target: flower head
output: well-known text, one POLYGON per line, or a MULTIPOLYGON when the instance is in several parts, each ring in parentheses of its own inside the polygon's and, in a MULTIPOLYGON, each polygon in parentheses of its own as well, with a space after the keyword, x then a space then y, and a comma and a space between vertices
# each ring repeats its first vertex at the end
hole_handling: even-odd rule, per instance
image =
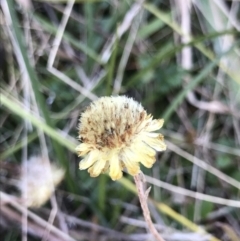
POLYGON ((92 177, 96 177, 101 173, 108 171, 111 178, 115 180, 122 178, 122 171, 125 167, 130 175, 134 175, 138 174, 140 170, 139 163, 142 163, 146 168, 151 168, 155 161, 155 151, 164 151, 166 148, 163 135, 154 132, 162 127, 163 123, 163 119, 157 119, 153 120, 151 115, 148 115, 141 104, 125 96, 119 96, 115 97, 103 97, 93 102, 87 107, 86 111, 81 114, 79 128, 79 138, 81 143, 76 149, 79 156, 84 156, 83 160, 80 162, 79 167, 82 170, 86 168, 92 177))
POLYGON ((28 207, 39 207, 46 203, 51 196, 54 191, 55 187, 61 182, 64 176, 65 172, 63 169, 51 163, 49 166, 47 160, 41 157, 33 157, 25 163, 21 176, 19 186, 20 191, 21 189, 22 196, 28 207))

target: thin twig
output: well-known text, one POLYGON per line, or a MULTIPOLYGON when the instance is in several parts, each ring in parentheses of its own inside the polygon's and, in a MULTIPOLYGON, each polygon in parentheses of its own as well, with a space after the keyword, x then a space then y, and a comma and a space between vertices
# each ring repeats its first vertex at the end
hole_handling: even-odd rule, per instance
POLYGON ((209 202, 215 203, 223 205, 230 206, 238 208, 240 208, 240 201, 236 200, 228 199, 220 198, 222 197, 213 196, 206 194, 198 192, 191 191, 181 187, 170 184, 149 176, 146 176, 146 180, 147 182, 157 186, 178 194, 191 197, 196 199, 199 200, 203 200, 209 202))
POLYGON ((235 187, 240 190, 240 182, 233 178, 220 171, 216 168, 198 158, 194 156, 183 150, 169 141, 165 141, 167 145, 168 149, 174 152, 188 160, 194 164, 198 166, 221 179, 227 183, 235 187))
POLYGON ((140 173, 138 175, 134 176, 134 179, 137 189, 140 202, 143 212, 144 218, 148 226, 149 230, 154 237, 157 241, 165 241, 160 235, 157 231, 151 219, 150 214, 148 207, 147 201, 148 195, 148 191, 146 192, 144 188, 143 181, 141 176, 144 174, 140 173))

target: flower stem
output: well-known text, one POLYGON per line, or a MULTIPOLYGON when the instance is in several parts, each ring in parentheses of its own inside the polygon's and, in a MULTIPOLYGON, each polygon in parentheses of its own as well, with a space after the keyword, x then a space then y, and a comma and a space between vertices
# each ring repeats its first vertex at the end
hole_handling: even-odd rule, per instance
POLYGON ((144 218, 146 222, 150 232, 154 237, 157 241, 165 241, 160 235, 157 231, 151 219, 150 214, 148 207, 147 200, 148 196, 148 192, 145 191, 142 175, 144 174, 140 173, 136 175, 135 174, 134 179, 137 189, 140 202, 143 212, 144 218))

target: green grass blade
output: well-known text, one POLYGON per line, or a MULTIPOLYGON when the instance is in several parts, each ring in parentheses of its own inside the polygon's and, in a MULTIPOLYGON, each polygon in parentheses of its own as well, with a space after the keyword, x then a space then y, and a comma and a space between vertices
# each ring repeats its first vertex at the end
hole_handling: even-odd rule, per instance
POLYGON ((0 157, 0 161, 2 161, 13 154, 15 152, 19 150, 25 145, 30 143, 39 136, 38 135, 37 133, 33 133, 31 134, 30 135, 26 137, 26 139, 24 138, 20 141, 15 144, 16 145, 11 146, 1 153, 0 157))
POLYGON ((66 138, 64 137, 58 132, 46 123, 25 110, 18 104, 14 101, 9 98, 2 93, 1 96, 1 101, 2 105, 6 107, 12 112, 19 116, 23 119, 26 119, 30 121, 35 127, 40 129, 42 130, 49 136, 57 142, 68 149, 73 152, 75 152, 75 148, 77 143, 72 142, 66 138))
MULTIPOLYGON (((92 3, 88 2, 85 4, 84 5, 84 10, 86 22, 85 29, 86 27, 86 42, 87 48, 92 49, 90 48, 94 45, 93 26, 93 21, 94 11, 92 3)), ((85 67, 87 75, 88 74, 91 72, 91 69, 94 63, 93 64, 92 59, 87 56, 87 58, 85 62, 85 67)))
POLYGON ((171 104, 164 113, 162 117, 165 121, 168 121, 170 117, 176 109, 179 104, 182 103, 183 100, 189 91, 195 88, 200 82, 204 80, 204 79, 209 73, 212 69, 218 65, 221 58, 231 52, 236 46, 233 46, 231 49, 219 57, 217 58, 206 66, 193 80, 189 82, 187 86, 183 89, 171 103, 171 104))

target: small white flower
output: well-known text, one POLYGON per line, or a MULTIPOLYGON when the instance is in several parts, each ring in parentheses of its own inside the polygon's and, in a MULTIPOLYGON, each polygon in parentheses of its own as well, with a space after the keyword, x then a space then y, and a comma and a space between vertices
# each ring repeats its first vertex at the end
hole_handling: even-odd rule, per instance
POLYGON ((21 191, 22 195, 24 201, 28 207, 39 207, 46 203, 51 196, 56 186, 61 182, 64 177, 65 171, 61 168, 53 164, 49 165, 47 161, 41 157, 33 157, 28 161, 26 163, 26 167, 25 165, 21 174, 20 183, 19 187, 21 191))

